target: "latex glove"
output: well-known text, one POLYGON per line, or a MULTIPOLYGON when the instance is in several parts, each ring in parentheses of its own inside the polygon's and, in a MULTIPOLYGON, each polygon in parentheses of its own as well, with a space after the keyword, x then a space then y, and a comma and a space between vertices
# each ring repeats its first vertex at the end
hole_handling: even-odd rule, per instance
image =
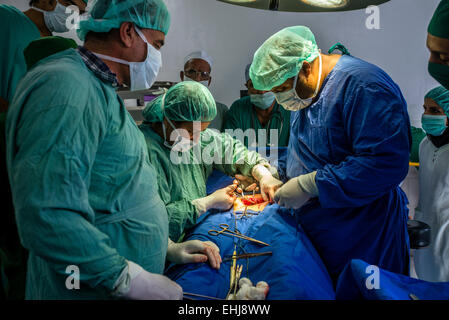
POLYGON ((216 191, 208 196, 190 201, 196 208, 198 212, 198 216, 200 216, 206 212, 211 209, 225 210, 229 210, 233 205, 236 198, 234 192, 237 186, 234 184, 224 188, 220 189, 216 191))
POLYGON ((259 181, 261 193, 263 200, 266 201, 274 202, 275 192, 281 187, 283 183, 279 180, 273 177, 271 173, 264 165, 258 165, 254 167, 252 172, 254 177, 259 181))
POLYGON ((169 241, 167 252, 167 259, 172 262, 179 264, 194 263, 201 263, 209 261, 211 267, 218 270, 222 261, 219 249, 214 242, 208 241, 192 240, 180 243, 175 243, 170 240, 169 241))
POLYGON ((232 183, 237 185, 237 193, 241 193, 244 191, 259 191, 258 183, 257 182, 254 178, 245 176, 244 175, 236 174, 235 177, 236 180, 232 183), (243 190, 239 187, 243 185, 243 190))
POLYGON ((115 294, 122 298, 136 300, 179 300, 183 299, 183 290, 177 283, 162 275, 147 272, 140 266, 128 260, 128 267, 124 276, 115 294))
POLYGON ((276 192, 274 197, 275 201, 282 207, 289 209, 294 208, 292 209, 297 209, 303 206, 311 197, 311 195, 304 191, 301 187, 299 181, 299 176, 291 179, 280 188, 276 192))

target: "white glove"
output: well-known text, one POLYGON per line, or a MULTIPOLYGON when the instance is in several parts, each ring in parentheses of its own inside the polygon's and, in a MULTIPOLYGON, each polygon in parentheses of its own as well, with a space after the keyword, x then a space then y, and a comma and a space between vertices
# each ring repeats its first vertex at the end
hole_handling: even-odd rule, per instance
POLYGON ((140 266, 130 261, 127 261, 128 265, 125 272, 124 277, 120 276, 122 282, 118 284, 115 294, 120 297, 127 299, 138 300, 179 300, 183 299, 183 290, 177 283, 162 275, 147 272, 140 266))
POLYGON ((318 195, 318 190, 315 181, 316 171, 311 173, 297 177, 291 179, 278 190, 275 195, 275 201, 281 206, 290 209, 290 208, 297 209, 301 207, 311 198, 318 195))
POLYGON ((209 241, 192 240, 180 243, 174 243, 169 238, 169 242, 167 252, 167 260, 178 264, 195 263, 201 263, 209 261, 211 267, 218 270, 222 261, 219 248, 213 242, 209 241))
POLYGON ((283 183, 279 180, 273 177, 270 171, 263 165, 259 164, 254 167, 252 173, 256 180, 258 180, 260 185, 261 194, 264 201, 268 201, 273 202, 275 193, 277 189, 281 187, 283 183))
POLYGON ((196 208, 198 212, 198 216, 200 216, 206 212, 211 209, 225 210, 229 210, 233 205, 236 198, 234 194, 234 190, 236 189, 236 185, 234 184, 224 188, 220 189, 216 191, 208 196, 190 201, 196 208))

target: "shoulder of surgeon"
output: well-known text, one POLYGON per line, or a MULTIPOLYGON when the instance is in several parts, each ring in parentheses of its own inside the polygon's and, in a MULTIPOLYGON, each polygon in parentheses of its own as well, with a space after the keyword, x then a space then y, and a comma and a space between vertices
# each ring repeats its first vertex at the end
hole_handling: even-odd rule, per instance
MULTIPOLYGON (((90 107, 94 107, 100 109, 106 109, 111 101, 117 102, 117 96, 113 87, 104 83, 95 76, 87 67, 79 54, 73 49, 68 49, 45 58, 32 67, 19 84, 15 100, 24 101, 30 96, 37 97, 41 102, 46 101, 46 108, 69 106, 84 109, 90 107)), ((32 107, 41 107, 34 103, 32 107)))
POLYGON ((343 56, 342 59, 345 59, 339 65, 338 69, 343 76, 350 82, 345 85, 364 86, 373 86, 385 89, 389 91, 394 90, 399 90, 399 87, 397 85, 386 72, 379 67, 375 65, 355 57, 351 56, 343 56))

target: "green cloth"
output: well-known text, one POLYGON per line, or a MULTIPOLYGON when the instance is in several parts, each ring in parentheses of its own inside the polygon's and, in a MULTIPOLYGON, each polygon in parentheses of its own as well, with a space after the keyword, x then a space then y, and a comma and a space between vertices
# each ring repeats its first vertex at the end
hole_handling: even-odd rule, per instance
POLYGON ((160 31, 167 35, 170 24, 170 15, 166 6, 162 0, 93 0, 94 4, 87 14, 90 14, 89 19, 80 21, 80 27, 77 31, 79 37, 83 42, 87 33, 91 31, 98 33, 103 33, 108 32, 112 29, 118 29, 123 22, 131 22, 143 29, 152 29, 160 31))
POLYGON ((253 59, 250 69, 250 77, 253 83, 254 89, 268 91, 284 83, 290 78, 295 77, 300 71, 304 61, 311 62, 315 60, 320 53, 313 34, 310 29, 304 26, 292 26, 284 29, 269 37, 256 52, 253 59))
POLYGON ((37 27, 28 17, 15 7, 7 5, 0 5, 0 27, 1 31, 0 64, 0 96, 10 104, 13 98, 17 85, 19 81, 27 71, 27 67, 23 52, 30 42, 37 39, 41 36, 37 27))
MULTIPOLYGON (((246 96, 234 102, 227 113, 224 128, 227 129, 241 129, 245 131, 249 129, 254 129, 256 134, 256 140, 258 144, 258 130, 268 130, 267 135, 267 145, 275 142, 269 141, 270 133, 269 129, 276 129, 281 131, 278 131, 278 147, 287 147, 290 133, 290 118, 291 112, 282 108, 276 101, 271 114, 272 117, 265 127, 263 127, 258 118, 255 110, 255 106, 251 103, 250 97, 246 96)), ((248 146, 248 137, 244 137, 244 143, 247 148, 248 146)))
POLYGON ((432 18, 428 27, 428 33, 434 36, 442 38, 449 38, 449 0, 442 0, 436 10, 432 18))
POLYGON ((185 230, 194 226, 198 213, 190 201, 206 196, 206 181, 214 169, 218 170, 232 176, 239 173, 251 177, 251 170, 256 164, 268 162, 257 153, 249 151, 237 140, 226 134, 207 129, 201 133, 201 143, 189 152, 192 162, 175 164, 170 158, 170 149, 164 146, 164 141, 150 126, 150 124, 145 123, 139 126, 145 137, 150 161, 156 169, 160 195, 166 206, 169 219, 169 236, 174 241, 178 241, 185 230), (198 161, 194 162, 193 155, 198 153, 197 149, 201 150, 201 154, 209 154, 214 150, 222 150, 221 155, 217 157, 217 161, 198 161), (224 157, 229 157, 231 164, 225 164, 224 157))
POLYGON ((216 106, 217 114, 208 127, 210 129, 215 129, 221 132, 225 131, 224 130, 224 123, 226 115, 229 109, 226 105, 219 102, 215 101, 216 106))
POLYGON ((7 149, 7 164, 16 213, 16 218, 21 242, 29 251, 26 299, 98 299, 109 298, 119 276, 127 265, 125 258, 140 265, 149 272, 162 273, 164 268, 168 235, 168 223, 166 209, 159 196, 155 185, 156 173, 149 161, 144 138, 112 86, 96 77, 92 71, 88 69, 77 51, 68 49, 40 61, 20 82, 15 98, 9 109, 6 125, 7 149), (80 290, 67 290, 65 283, 68 276, 65 269, 72 264, 80 268, 80 290))
POLYGON ((420 128, 415 127, 411 126, 412 142, 412 144, 410 156, 410 162, 414 162, 418 163, 419 161, 419 146, 421 142, 426 136, 426 135, 425 131, 420 128))
POLYGON ((49 37, 44 37, 33 41, 25 48, 24 53, 25 58, 28 70, 32 68, 37 62, 49 56, 58 52, 71 48, 77 49, 77 44, 74 40, 57 36, 51 36, 49 37))
MULTIPOLYGON (((6 168, 5 119, 6 114, 2 113, 0 117, 0 181, 2 212, 2 222, 0 226, 0 282, 3 283, 0 287, 1 295, 8 299, 23 299, 25 295, 25 285, 27 252, 22 246, 20 242, 15 221, 14 210, 6 168)), ((28 17, 15 7, 7 5, 0 5, 0 19, 2 27, 0 58, 0 96, 10 104, 13 99, 19 80, 25 75, 27 68, 23 51, 30 42, 41 37, 40 33, 36 26, 28 17)))
POLYGON ((190 81, 185 81, 177 84, 169 89, 165 94, 160 96, 147 104, 143 112, 143 116, 147 122, 161 122, 164 116, 173 121, 183 121, 192 122, 196 121, 207 122, 212 121, 216 116, 217 112, 215 102, 211 93, 206 87, 198 82, 190 81))
POLYGON ((430 98, 442 108, 448 117, 449 117, 449 90, 442 86, 440 86, 431 90, 426 94, 425 98, 430 98))

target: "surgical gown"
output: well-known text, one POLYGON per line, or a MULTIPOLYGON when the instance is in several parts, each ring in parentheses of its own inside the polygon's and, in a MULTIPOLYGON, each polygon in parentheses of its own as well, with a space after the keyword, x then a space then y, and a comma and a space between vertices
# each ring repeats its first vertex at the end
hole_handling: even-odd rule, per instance
POLYGON ((422 142, 420 146, 420 160, 419 181, 420 189, 419 210, 416 211, 416 219, 427 223, 431 228, 431 242, 430 246, 415 251, 414 256, 415 268, 419 279, 435 282, 449 282, 449 165, 449 143, 439 148, 438 148, 426 137, 422 142))
POLYGON ((144 138, 110 83, 101 80, 87 67, 76 50, 69 49, 43 59, 27 73, 18 86, 17 92, 8 112, 7 125, 7 162, 20 238, 22 243, 29 251, 26 299, 98 299, 109 298, 119 276, 126 266, 126 259, 131 260, 150 272, 163 273, 168 237, 168 223, 166 209, 158 194, 155 170, 149 162, 144 138), (72 283, 69 276, 80 279, 80 289, 68 290, 65 283, 72 283))
POLYGON ((246 176, 251 176, 251 170, 257 164, 268 164, 267 160, 255 152, 249 151, 237 140, 225 133, 219 133, 214 130, 207 129, 201 133, 201 142, 197 148, 192 148, 183 162, 179 153, 179 161, 172 161, 170 156, 171 150, 164 145, 164 140, 146 123, 138 126, 145 135, 150 161, 156 169, 160 195, 166 206, 169 219, 169 234, 171 240, 178 241, 186 229, 193 227, 196 222, 198 213, 195 206, 191 204, 192 200, 206 196, 206 181, 215 168, 229 175, 242 174, 246 176), (217 157, 214 159, 207 156, 211 152, 216 152, 217 157))
POLYGON ((334 280, 351 259, 361 259, 390 271, 405 274, 409 273, 409 243, 407 229, 407 198, 398 185, 407 176, 410 145, 410 127, 406 104, 399 88, 384 71, 373 65, 351 56, 342 56, 324 81, 319 97, 310 107, 292 113, 291 132, 287 161, 287 176, 290 178, 315 171, 319 197, 312 199, 296 212, 297 218, 308 234, 324 261, 334 280))
MULTIPOLYGON (((256 136, 256 142, 259 143, 259 137, 258 130, 264 130, 266 133, 266 145, 262 145, 261 147, 287 147, 290 133, 290 113, 292 112, 286 110, 276 103, 271 113, 269 122, 264 127, 260 122, 254 109, 255 107, 251 102, 250 97, 248 96, 235 101, 226 115, 226 120, 224 126, 225 129, 241 129, 245 131, 248 129, 254 129, 256 136), (272 138, 270 130, 274 130, 278 130, 277 135, 277 141, 272 138)), ((248 148, 248 137, 245 137, 244 142, 248 148)))
POLYGON ((23 13, 15 7, 7 5, 0 5, 0 22, 2 31, 0 57, 0 96, 11 104, 17 85, 19 81, 27 71, 27 67, 23 52, 30 42, 37 39, 41 36, 37 26, 23 13))

